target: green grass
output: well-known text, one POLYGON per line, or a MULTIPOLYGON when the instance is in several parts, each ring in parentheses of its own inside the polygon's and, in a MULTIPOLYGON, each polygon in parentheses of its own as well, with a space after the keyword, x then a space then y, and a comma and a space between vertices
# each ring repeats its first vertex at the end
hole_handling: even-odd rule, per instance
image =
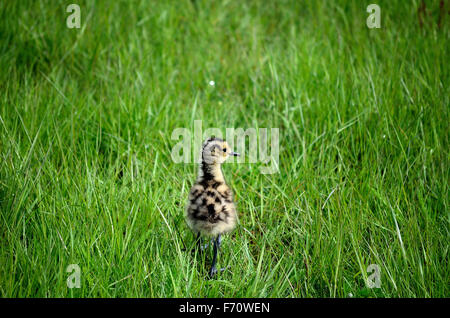
POLYGON ((446 14, 440 28, 436 25, 439 14, 438 2, 428 2, 428 21, 420 28, 417 16, 418 1, 380 1, 382 29, 366 28, 366 7, 371 1, 316 1, 176 1, 77 1, 81 8, 82 29, 66 28, 66 3, 59 1, 0 1, 0 296, 5 297, 346 297, 350 292, 356 297, 449 297, 449 130, 449 20, 446 14), (176 164, 171 160, 172 130, 178 127, 193 129, 194 120, 203 120, 203 128, 280 128, 280 173, 262 176, 258 164, 225 164, 224 173, 235 194, 240 223, 233 233, 225 237, 218 262, 230 268, 214 280, 205 280, 211 253, 204 259, 183 249, 193 247, 194 239, 182 218, 187 195, 197 172, 196 164, 176 164), (381 289, 370 289, 365 286, 366 267, 377 263, 381 269, 381 289), (78 264, 81 269, 81 289, 69 289, 66 284, 68 264, 78 264))

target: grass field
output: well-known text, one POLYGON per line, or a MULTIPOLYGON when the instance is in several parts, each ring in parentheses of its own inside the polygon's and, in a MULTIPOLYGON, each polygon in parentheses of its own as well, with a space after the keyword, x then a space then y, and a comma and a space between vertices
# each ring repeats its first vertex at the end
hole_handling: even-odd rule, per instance
POLYGON ((197 1, 0 1, 0 296, 5 297, 347 297, 350 293, 355 297, 450 297, 449 234, 449 16, 445 13, 438 27, 439 1, 427 1, 427 15, 422 26, 417 14, 421 1, 375 1, 381 8, 381 29, 369 29, 366 25, 368 2, 360 1, 197 1), (181 127, 192 129, 194 120, 202 120, 204 127, 280 128, 279 174, 260 174, 260 163, 224 164, 225 177, 235 193, 240 223, 233 233, 225 237, 217 266, 230 266, 214 280, 205 279, 212 253, 211 249, 205 258, 190 252, 195 240, 184 221, 184 206, 197 172, 196 164, 176 164, 171 158, 173 129, 181 127), (67 4, 77 2, 81 9, 81 29, 66 28, 67 4), (68 288, 66 267, 76 263, 81 269, 81 288, 68 288), (381 271, 381 288, 367 288, 368 265, 377 264, 381 271))

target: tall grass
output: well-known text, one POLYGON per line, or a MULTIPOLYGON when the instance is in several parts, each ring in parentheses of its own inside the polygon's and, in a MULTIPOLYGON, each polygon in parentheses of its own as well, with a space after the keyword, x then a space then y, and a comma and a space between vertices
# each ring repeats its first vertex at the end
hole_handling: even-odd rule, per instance
POLYGON ((0 1, 0 296, 5 297, 347 297, 350 293, 357 297, 448 297, 450 284, 449 251, 449 145, 448 141, 449 105, 449 24, 447 15, 438 28, 439 3, 428 3, 426 22, 420 27, 417 14, 420 1, 377 1, 381 9, 381 29, 367 29, 367 3, 359 1, 80 1, 82 28, 66 28, 66 3, 58 1, 0 1), (225 164, 224 173, 235 194, 240 223, 236 230, 224 239, 218 266, 229 268, 213 280, 205 279, 211 251, 205 256, 189 252, 195 242, 183 219, 185 201, 196 174, 196 164, 176 164, 171 160, 172 130, 179 127, 193 128, 193 120, 202 120, 204 127, 280 128, 279 174, 261 175, 258 164, 225 164), (70 289, 66 285, 68 264, 79 264, 81 271, 81 288, 70 289), (368 265, 377 264, 381 270, 381 288, 367 288, 368 265))

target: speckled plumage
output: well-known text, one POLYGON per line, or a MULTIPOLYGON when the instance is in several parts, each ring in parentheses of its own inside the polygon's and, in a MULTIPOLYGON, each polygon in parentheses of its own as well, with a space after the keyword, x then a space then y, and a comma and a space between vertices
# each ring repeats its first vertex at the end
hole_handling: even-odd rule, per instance
POLYGON ((199 175, 189 194, 188 203, 186 211, 186 220, 188 225, 194 232, 209 236, 215 236, 229 232, 235 228, 237 219, 236 209, 233 200, 232 192, 226 183, 221 168, 221 164, 231 155, 238 155, 230 151, 230 148, 226 141, 216 138, 210 138, 203 144, 202 151, 202 161, 199 170, 199 175))

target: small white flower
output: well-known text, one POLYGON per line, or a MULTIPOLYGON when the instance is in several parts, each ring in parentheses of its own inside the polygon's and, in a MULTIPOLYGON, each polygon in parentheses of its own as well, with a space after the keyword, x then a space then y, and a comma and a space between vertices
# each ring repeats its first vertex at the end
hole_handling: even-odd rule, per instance
POLYGON ((349 298, 352 298, 353 296, 352 292, 351 294, 350 292, 348 295, 349 298))
POLYGON ((383 139, 387 138, 386 137, 386 135, 383 135, 383 139))
POLYGON ((210 82, 209 80, 209 85, 211 86, 215 86, 215 82, 211 80, 210 82))

